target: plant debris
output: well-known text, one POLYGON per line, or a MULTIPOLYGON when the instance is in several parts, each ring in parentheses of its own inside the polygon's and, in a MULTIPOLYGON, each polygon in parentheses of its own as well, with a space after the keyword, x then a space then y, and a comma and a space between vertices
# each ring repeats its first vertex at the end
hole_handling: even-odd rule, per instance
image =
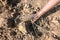
POLYGON ((28 33, 32 33, 32 36, 33 34, 36 38, 37 37, 42 35, 42 32, 39 32, 35 25, 30 22, 32 21, 27 20, 29 21, 25 21, 25 23, 26 29, 28 33))

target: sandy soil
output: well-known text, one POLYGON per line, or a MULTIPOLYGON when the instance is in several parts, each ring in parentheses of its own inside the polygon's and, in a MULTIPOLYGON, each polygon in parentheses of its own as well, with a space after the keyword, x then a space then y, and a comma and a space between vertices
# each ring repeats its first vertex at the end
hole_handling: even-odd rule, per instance
POLYGON ((43 6, 50 0, 0 0, 0 40, 60 40, 60 5, 55 6, 54 8, 47 12, 47 14, 44 14, 44 15, 39 18, 41 19, 38 19, 33 25, 30 20, 31 20, 31 15, 37 13, 41 8, 42 10, 43 6))

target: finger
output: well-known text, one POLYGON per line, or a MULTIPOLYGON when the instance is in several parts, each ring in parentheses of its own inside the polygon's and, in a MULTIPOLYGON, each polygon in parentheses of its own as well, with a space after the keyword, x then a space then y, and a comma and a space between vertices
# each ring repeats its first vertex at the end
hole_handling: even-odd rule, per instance
POLYGON ((33 23, 39 18, 37 15, 36 17, 34 17, 33 21, 32 19, 33 23))
POLYGON ((33 14, 32 17, 33 19, 36 15, 37 17, 37 14, 33 14))

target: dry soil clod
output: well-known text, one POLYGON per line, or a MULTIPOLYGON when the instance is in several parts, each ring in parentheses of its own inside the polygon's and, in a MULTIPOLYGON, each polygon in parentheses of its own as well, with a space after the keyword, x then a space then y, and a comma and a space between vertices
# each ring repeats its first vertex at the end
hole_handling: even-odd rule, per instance
POLYGON ((18 3, 22 0, 7 0, 7 4, 13 7, 17 5, 17 3, 18 3))
POLYGON ((15 23, 14 18, 10 18, 6 21, 9 21, 7 23, 9 28, 15 28, 16 27, 15 23))

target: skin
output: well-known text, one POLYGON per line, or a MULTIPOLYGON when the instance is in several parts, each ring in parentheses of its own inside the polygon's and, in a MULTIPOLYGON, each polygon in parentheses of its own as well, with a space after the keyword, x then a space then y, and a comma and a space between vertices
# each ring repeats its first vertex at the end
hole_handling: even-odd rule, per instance
POLYGON ((55 6, 60 3, 60 0, 49 0, 49 1, 38 13, 34 14, 33 15, 33 19, 31 20, 33 24, 38 18, 39 20, 40 15, 41 16, 51 9, 55 6))

